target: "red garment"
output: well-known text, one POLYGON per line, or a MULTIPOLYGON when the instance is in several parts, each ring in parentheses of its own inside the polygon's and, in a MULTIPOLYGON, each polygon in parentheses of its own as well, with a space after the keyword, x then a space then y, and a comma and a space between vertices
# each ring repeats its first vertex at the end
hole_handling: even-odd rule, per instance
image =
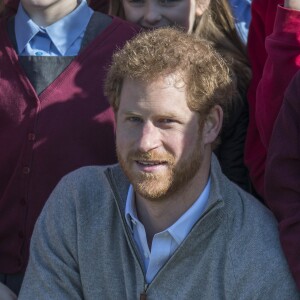
MULTIPOLYGON (((288 98, 284 99, 284 93, 291 79, 300 67, 300 11, 288 9, 278 6, 273 33, 266 40, 266 48, 268 55, 262 77, 257 88, 256 99, 253 98, 253 90, 249 91, 249 101, 254 100, 252 107, 252 115, 255 110, 255 122, 249 127, 247 141, 246 158, 249 168, 251 163, 251 175, 258 192, 262 195, 264 194, 264 177, 266 152, 269 151, 266 173, 266 192, 265 197, 266 203, 278 218, 281 242, 293 274, 300 289, 300 220, 299 181, 300 167, 295 158, 300 155, 299 142, 297 147, 295 138, 299 137, 299 117, 293 125, 296 111, 292 113, 289 98, 297 102, 299 112, 300 86, 299 78, 295 80, 293 85, 286 94, 288 98), (274 124, 282 103, 284 103, 274 130, 274 137, 269 148, 269 143, 273 130, 274 124), (298 204, 296 199, 298 190, 298 204)), ((254 51, 251 58, 254 59, 254 51)))
POLYGON ((300 67, 300 11, 287 9, 283 7, 279 6, 277 12, 273 33, 266 39, 266 47, 268 54, 268 58, 265 64, 263 76, 258 86, 256 96, 256 121, 261 140, 265 148, 268 150, 269 142, 272 132, 274 124, 283 101, 284 93, 288 85, 295 74, 300 67))
MULTIPOLYGON (((282 74, 285 73, 281 71, 275 75, 272 71, 273 64, 278 62, 279 56, 282 58, 281 51, 286 51, 286 42, 288 37, 281 41, 281 36, 287 34, 291 40, 296 37, 291 37, 289 25, 293 21, 294 31, 297 31, 298 21, 298 13, 278 6, 278 14, 276 22, 276 29, 273 34, 269 37, 267 41, 269 56, 265 69, 264 76, 260 85, 260 90, 267 89, 263 94, 256 95, 258 84, 260 81, 267 56, 264 40, 266 36, 272 33, 278 4, 283 3, 283 0, 253 0, 252 5, 252 21, 250 27, 248 45, 248 51, 253 73, 253 77, 248 94, 249 109, 250 117, 246 141, 245 152, 245 163, 249 170, 250 176, 255 188, 262 197, 264 193, 264 175, 266 155, 266 143, 262 142, 267 137, 259 135, 264 132, 263 126, 268 123, 267 127, 272 129, 274 121, 274 116, 278 114, 278 109, 273 109, 272 105, 267 106, 262 102, 270 103, 274 94, 281 94, 281 100, 284 91, 293 74, 289 74, 285 84, 277 86, 277 83, 281 81, 282 74), (262 115, 261 110, 261 106, 273 111, 269 115, 268 111, 262 115), (279 76, 280 80, 272 78, 268 75, 279 76), (278 43, 283 45, 278 48, 278 43), (275 61, 272 60, 276 57, 275 61)), ((279 68, 288 68, 285 64, 279 68)), ((292 43, 291 49, 294 47, 292 43)))
POLYGON ((276 120, 268 151, 265 176, 265 190, 266 202, 276 216, 279 222, 280 239, 292 273, 300 291, 300 72, 299 70, 288 88, 280 111, 276 120))
POLYGON ((255 188, 260 195, 263 195, 263 177, 265 166, 266 151, 261 142, 255 119, 256 101, 256 93, 257 87, 262 75, 264 66, 267 56, 265 48, 265 38, 272 33, 278 3, 279 4, 283 4, 284 0, 252 0, 251 9, 251 20, 248 38, 248 53, 252 71, 252 78, 248 92, 249 116, 249 122, 245 145, 245 163, 248 168, 251 180, 255 188))
POLYGON ((107 101, 103 95, 103 83, 106 70, 111 59, 112 53, 137 32, 136 27, 115 17, 112 23, 72 61, 70 65, 38 96, 27 78, 18 61, 18 56, 9 40, 6 30, 6 24, 4 18, 0 24, 0 161, 0 273, 12 273, 23 271, 27 264, 29 248, 29 242, 35 222, 52 190, 61 178, 67 173, 82 166, 100 164, 110 164, 116 162, 114 135, 115 126, 113 113, 107 101))

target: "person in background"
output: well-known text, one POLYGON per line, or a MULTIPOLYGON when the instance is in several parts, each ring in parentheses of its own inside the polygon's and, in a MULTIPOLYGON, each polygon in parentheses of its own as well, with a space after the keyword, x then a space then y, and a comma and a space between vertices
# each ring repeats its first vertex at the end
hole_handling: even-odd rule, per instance
POLYGON ((103 93, 103 81, 113 52, 139 31, 133 24, 92 11, 85 1, 69 0, 22 0, 15 16, 2 18, 0 24, 0 145, 0 209, 1 213, 0 224, 0 280, 17 294, 23 278, 29 255, 29 243, 35 222, 49 195, 62 176, 82 166, 97 164, 109 164, 116 161, 115 146, 115 126, 113 113, 103 93))
MULTIPOLYGON (((253 13, 252 25, 252 31, 250 29, 248 47, 254 75, 248 96, 250 111, 250 118, 246 141, 245 154, 245 162, 249 169, 251 179, 257 192, 264 200, 264 178, 266 158, 270 139, 275 121, 282 103, 284 93, 288 85, 300 66, 300 20, 299 1, 287 0, 281 5, 277 5, 274 1, 269 1, 268 8, 265 15, 259 22, 253 13), (269 36, 263 41, 257 33, 261 31, 260 27, 263 19, 266 23, 266 28, 271 29, 269 36), (263 55, 257 55, 260 48, 264 47, 266 45, 263 55), (270 27, 272 22, 267 20, 273 20, 274 30, 270 27), (260 81, 258 76, 261 75, 260 81)), ((252 5, 259 8, 258 4, 265 6, 267 1, 254 0, 252 5)))
POLYGON ((290 273, 278 239, 277 224, 272 214, 258 201, 224 176, 212 150, 216 143, 222 126, 223 114, 227 113, 228 99, 232 97, 235 88, 224 60, 204 41, 177 30, 168 28, 147 32, 127 43, 123 49, 115 54, 108 76, 105 89, 116 116, 116 141, 119 164, 105 167, 95 166, 82 168, 64 177, 52 193, 36 225, 32 239, 30 258, 19 299, 87 299, 203 299, 207 300, 230 299, 270 299, 293 300, 299 299, 296 287, 290 273))
POLYGON ((273 31, 277 8, 278 5, 283 5, 284 0, 252 0, 251 9, 251 19, 249 31, 247 48, 252 71, 252 78, 250 83, 248 92, 249 118, 249 123, 247 131, 245 147, 245 163, 249 171, 249 173, 254 189, 261 199, 263 199, 264 193, 264 175, 266 155, 266 150, 261 140, 257 125, 257 118, 256 114, 257 102, 256 94, 258 85, 261 79, 266 60, 268 55, 266 51, 265 44, 266 37, 270 35, 273 31))
POLYGON ((217 156, 220 161, 222 169, 226 176, 246 190, 250 192, 250 181, 248 176, 248 172, 244 164, 244 144, 246 132, 248 124, 248 111, 246 94, 251 73, 246 54, 246 50, 237 32, 231 10, 227 0, 187 0, 175 1, 140 0, 136 1, 124 0, 110 0, 110 14, 115 15, 137 24, 146 30, 155 29, 166 26, 179 27, 188 33, 208 40, 230 65, 232 74, 237 86, 237 92, 231 104, 231 111, 224 122, 224 126, 221 135, 221 143, 215 150, 217 156))
POLYGON ((269 146, 266 165, 265 180, 265 192, 266 202, 278 219, 281 244, 286 255, 290 268, 295 279, 300 292, 300 242, 299 238, 300 234, 300 143, 300 107, 299 103, 300 95, 300 71, 298 71, 295 77, 291 82, 286 91, 282 105, 275 123, 269 146))
POLYGON ((284 6, 278 6, 273 33, 267 38, 265 43, 268 56, 264 68, 263 74, 258 86, 256 95, 257 101, 256 112, 256 121, 261 140, 267 151, 274 124, 283 101, 285 91, 288 85, 295 74, 300 68, 300 2, 295 0, 285 0, 284 6))
POLYGON ((235 20, 236 27, 239 34, 242 40, 247 45, 249 27, 251 19, 251 1, 253 0, 229 0, 229 2, 231 6, 235 20))
POLYGON ((286 89, 293 77, 300 68, 300 2, 296 0, 276 1, 253 0, 252 17, 252 22, 250 27, 248 47, 253 70, 253 78, 249 92, 250 120, 245 153, 246 157, 246 162, 250 170, 250 174, 256 189, 263 198, 265 203, 273 211, 279 222, 279 228, 281 243, 298 286, 300 289, 300 274, 299 215, 300 202, 297 193, 299 168, 297 161, 298 142, 299 128, 295 119, 297 111, 295 104, 298 95, 297 78, 293 82, 287 92, 286 89), (296 111, 291 112, 294 106, 296 111), (265 169, 267 156, 268 161, 265 169), (277 114, 281 110, 280 116, 277 114), (286 127, 290 123, 290 128, 286 127))
POLYGON ((299 176, 300 172, 299 163, 299 93, 300 84, 299 80, 300 60, 300 1, 286 0, 283 6, 278 6, 273 33, 266 40, 266 47, 268 55, 263 74, 257 90, 257 102, 259 106, 255 111, 258 117, 257 124, 259 130, 261 141, 267 151, 267 159, 265 177, 265 201, 279 221, 279 229, 281 242, 292 272, 300 290, 300 245, 299 241, 300 229, 300 209, 299 176), (289 83, 296 73, 296 77, 289 83))

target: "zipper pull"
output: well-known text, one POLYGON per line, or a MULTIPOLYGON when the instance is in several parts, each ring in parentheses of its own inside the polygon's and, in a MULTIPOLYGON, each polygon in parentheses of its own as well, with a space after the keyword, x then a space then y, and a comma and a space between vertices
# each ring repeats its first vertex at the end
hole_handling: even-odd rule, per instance
POLYGON ((144 292, 140 294, 140 300, 146 300, 147 298, 147 294, 144 292))
POLYGON ((147 294, 146 293, 148 286, 147 282, 144 286, 144 293, 143 291, 140 295, 140 300, 147 300, 147 294))

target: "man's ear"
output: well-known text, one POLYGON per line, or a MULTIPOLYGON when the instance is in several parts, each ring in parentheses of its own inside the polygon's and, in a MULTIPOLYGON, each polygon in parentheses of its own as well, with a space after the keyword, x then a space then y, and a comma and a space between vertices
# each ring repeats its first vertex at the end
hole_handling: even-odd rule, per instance
POLYGON ((204 144, 212 144, 217 138, 221 130, 223 121, 223 112, 222 108, 218 105, 215 105, 210 111, 204 123, 203 130, 203 140, 204 144))
POLYGON ((196 16, 198 17, 202 16, 203 13, 207 10, 211 0, 196 0, 196 16))

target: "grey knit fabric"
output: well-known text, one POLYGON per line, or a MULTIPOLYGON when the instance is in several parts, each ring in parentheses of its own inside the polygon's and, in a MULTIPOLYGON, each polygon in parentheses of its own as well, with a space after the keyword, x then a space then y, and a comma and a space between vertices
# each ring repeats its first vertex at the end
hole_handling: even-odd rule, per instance
POLYGON ((30 260, 19 298, 20 300, 47 299, 87 299, 91 300, 102 299, 140 299, 140 294, 145 292, 147 299, 201 299, 210 300, 227 299, 231 300, 238 299, 252 300, 257 299, 288 300, 299 299, 299 295, 289 271, 279 243, 277 225, 271 213, 256 200, 232 183, 222 174, 217 160, 213 157, 211 171, 212 181, 208 207, 182 244, 149 285, 145 285, 144 272, 140 258, 124 216, 124 210, 128 187, 128 182, 118 165, 109 167, 87 167, 79 169, 63 178, 50 197, 36 225, 32 239, 30 260))

